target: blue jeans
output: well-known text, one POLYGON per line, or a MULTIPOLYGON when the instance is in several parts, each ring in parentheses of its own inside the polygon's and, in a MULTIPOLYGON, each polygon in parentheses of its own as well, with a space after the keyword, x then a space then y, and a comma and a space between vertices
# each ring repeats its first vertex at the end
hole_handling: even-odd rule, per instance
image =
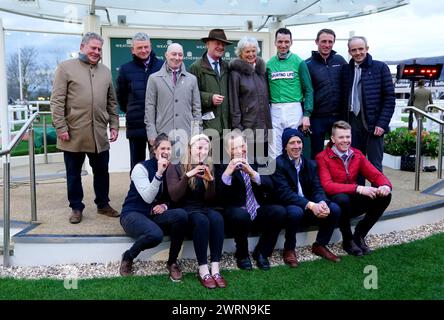
POLYGON ((319 225, 319 230, 316 239, 316 243, 324 246, 328 244, 341 215, 340 207, 335 202, 331 202, 327 205, 330 209, 330 214, 325 218, 317 218, 312 211, 304 209, 295 205, 290 205, 286 207, 287 211, 284 250, 294 250, 296 246, 296 234, 303 225, 307 226, 315 224, 319 225))
POLYGON ((311 139, 311 159, 315 159, 315 156, 319 153, 324 149, 324 144, 326 135, 331 136, 331 131, 333 123, 340 119, 339 114, 338 116, 322 117, 310 117, 311 129, 312 133, 310 137, 311 139))
MULTIPOLYGON (((376 169, 378 169, 381 173, 383 170, 382 162, 383 158, 384 146, 383 147, 384 139, 384 135, 380 136, 375 136, 372 132, 368 132, 363 123, 362 124, 361 114, 359 114, 357 118, 353 113, 350 113, 350 124, 352 127, 352 147, 356 148, 366 155, 368 159, 376 169)), ((362 185, 363 180, 358 182, 362 185)))
POLYGON ((128 212, 121 217, 120 222, 127 235, 136 240, 132 247, 129 250, 130 259, 135 259, 143 250, 155 247, 162 242, 165 231, 169 233, 171 242, 170 246, 168 264, 176 263, 177 259, 179 253, 186 233, 188 221, 188 214, 182 209, 170 209, 161 214, 148 217, 139 212, 128 212))
POLYGON ((81 170, 86 156, 88 156, 89 162, 92 168, 93 174, 93 185, 96 197, 94 201, 99 209, 107 207, 109 203, 109 174, 108 170, 109 156, 109 151, 104 151, 100 153, 95 153, 73 152, 64 151, 64 159, 66 171, 67 185, 67 189, 69 205, 73 210, 83 210, 85 206, 83 202, 83 190, 81 178, 81 170))

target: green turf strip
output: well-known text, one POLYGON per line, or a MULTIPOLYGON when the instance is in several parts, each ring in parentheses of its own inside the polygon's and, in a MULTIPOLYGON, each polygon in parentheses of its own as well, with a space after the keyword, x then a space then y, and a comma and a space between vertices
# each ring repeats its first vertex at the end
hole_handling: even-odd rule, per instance
MULTIPOLYGON (((146 277, 138 277, 78 280, 77 289, 66 290, 62 280, 19 280, 8 278, 0 279, 0 299, 117 299, 121 300, 150 299, 172 300, 177 299, 234 299, 238 300, 253 299, 279 300, 322 299, 362 299, 366 300, 381 299, 444 299, 444 232, 416 242, 376 250, 373 254, 360 258, 346 256, 337 264, 323 260, 301 263, 297 269, 291 269, 286 266, 273 267, 270 271, 266 272, 256 269, 250 272, 239 270, 226 271, 222 272, 228 283, 228 288, 210 290, 203 288, 197 280, 195 273, 185 274, 183 281, 179 283, 172 283, 165 274, 146 277), (364 273, 365 266, 374 266, 377 270, 377 289, 366 289, 364 285, 366 277, 375 275, 375 273, 364 273)), ((366 282, 375 285, 375 280, 366 282)))

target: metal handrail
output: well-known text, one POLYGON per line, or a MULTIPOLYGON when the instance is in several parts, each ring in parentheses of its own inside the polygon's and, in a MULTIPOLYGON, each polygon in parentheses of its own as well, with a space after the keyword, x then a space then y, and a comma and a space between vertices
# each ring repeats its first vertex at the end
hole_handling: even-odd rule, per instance
POLYGON ((442 175, 442 147, 443 131, 444 121, 432 116, 425 112, 417 108, 412 106, 408 106, 405 110, 415 112, 417 121, 416 146, 415 172, 415 191, 419 191, 420 168, 421 158, 421 147, 422 125, 422 117, 425 117, 439 124, 440 126, 439 144, 438 153, 438 178, 441 179, 442 175))
MULTIPOLYGON (((42 117, 43 121, 43 138, 44 156, 44 163, 47 164, 48 164, 48 160, 47 141, 47 130, 46 117, 42 117)), ((53 114, 49 111, 39 111, 39 114, 42 115, 50 115, 53 114)))
MULTIPOLYGON (((442 149, 444 130, 444 126, 440 124, 439 137, 439 145, 438 158, 439 156, 438 163, 438 179, 442 179, 442 149)), ((444 108, 436 105, 435 104, 431 104, 426 107, 427 112, 428 111, 432 111, 433 109, 437 109, 441 111, 441 120, 443 120, 444 122, 444 116, 443 111, 444 113, 444 108)))
POLYGON ((20 129, 18 133, 5 149, 0 149, 0 156, 4 156, 5 154, 9 154, 12 150, 20 141, 24 134, 30 126, 39 115, 39 113, 34 113, 24 124, 22 128, 20 129))
POLYGON ((3 159, 3 185, 4 199, 3 212, 4 216, 3 231, 3 266, 7 267, 10 263, 10 157, 10 153, 14 148, 22 139, 25 133, 29 131, 28 149, 29 153, 30 169, 31 207, 31 222, 33 223, 37 222, 36 195, 35 163, 35 154, 33 122, 39 115, 38 111, 29 118, 14 138, 5 149, 0 150, 0 155, 3 159))
POLYGON ((441 107, 437 105, 431 104, 429 105, 427 105, 426 108, 427 111, 432 111, 433 109, 437 109, 441 111, 444 111, 444 107, 441 107))

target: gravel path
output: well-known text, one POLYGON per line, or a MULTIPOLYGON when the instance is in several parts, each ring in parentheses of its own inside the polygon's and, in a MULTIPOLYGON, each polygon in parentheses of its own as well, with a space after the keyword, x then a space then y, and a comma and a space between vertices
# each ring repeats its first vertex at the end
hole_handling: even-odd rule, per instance
MULTIPOLYGON (((120 276, 118 271, 120 262, 113 262, 106 264, 99 263, 85 264, 62 265, 34 267, 19 267, 15 266, 6 268, 0 265, 0 278, 5 277, 10 277, 24 279, 40 279, 44 278, 59 279, 71 278, 84 279, 90 278, 113 277, 120 276)), ((372 248, 379 248, 413 241, 431 236, 431 235, 444 232, 444 220, 435 223, 416 227, 412 229, 396 232, 391 232, 387 234, 369 235, 366 239, 367 244, 372 248)), ((134 265, 135 274, 142 276, 167 273, 165 266, 165 262, 159 261, 137 261, 134 265)), ((308 261, 320 258, 311 253, 310 246, 297 247, 298 261, 308 261)), ((232 269, 236 269, 235 260, 232 254, 225 253, 222 257, 221 266, 221 270, 232 269)), ((184 272, 195 272, 197 268, 196 261, 192 259, 184 259, 179 261, 184 272)), ((270 260, 272 266, 282 265, 282 250, 275 250, 270 260)), ((334 253, 340 255, 346 254, 341 248, 341 243, 337 243, 329 246, 334 253)))

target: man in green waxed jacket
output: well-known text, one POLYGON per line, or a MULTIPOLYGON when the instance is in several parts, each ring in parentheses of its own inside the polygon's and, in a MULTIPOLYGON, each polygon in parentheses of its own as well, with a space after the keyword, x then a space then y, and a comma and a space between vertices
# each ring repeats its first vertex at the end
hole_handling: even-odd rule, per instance
POLYGON ((200 93, 202 113, 203 127, 207 135, 213 138, 213 160, 218 164, 222 156, 221 150, 223 150, 220 139, 214 140, 216 136, 222 138, 224 129, 230 129, 229 99, 228 98, 228 65, 222 58, 225 51, 225 45, 229 45, 233 43, 228 41, 224 32, 222 29, 212 29, 207 37, 201 39, 206 45, 207 49, 201 58, 194 62, 190 67, 189 72, 193 74, 197 77, 200 93), (209 128, 216 131, 209 132, 209 128), (220 145, 215 145, 216 141, 220 145))

